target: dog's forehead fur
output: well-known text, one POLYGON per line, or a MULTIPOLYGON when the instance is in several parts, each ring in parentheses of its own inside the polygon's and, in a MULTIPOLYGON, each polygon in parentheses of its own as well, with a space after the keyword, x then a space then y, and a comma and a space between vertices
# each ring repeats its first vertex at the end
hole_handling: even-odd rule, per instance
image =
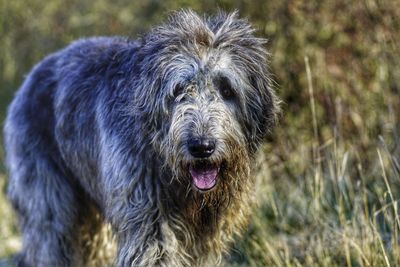
MULTIPOLYGON (((181 66, 183 61, 191 71, 204 71, 216 69, 227 69, 235 63, 240 63, 238 71, 248 72, 267 66, 259 66, 259 62, 266 62, 267 53, 263 46, 267 40, 253 36, 254 30, 246 20, 239 19, 236 12, 230 14, 220 13, 214 17, 202 18, 191 11, 180 11, 171 15, 167 23, 154 29, 144 39, 144 46, 145 50, 155 50, 164 57, 157 58, 162 65, 157 65, 153 67, 162 69, 166 64, 171 66, 175 64, 181 66)), ((188 74, 184 70, 183 75, 188 74)), ((182 69, 177 69, 178 73, 182 69)))

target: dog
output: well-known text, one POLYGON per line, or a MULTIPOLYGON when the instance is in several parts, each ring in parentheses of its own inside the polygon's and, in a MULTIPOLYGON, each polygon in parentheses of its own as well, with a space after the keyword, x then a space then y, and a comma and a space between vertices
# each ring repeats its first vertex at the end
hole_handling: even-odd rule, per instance
POLYGON ((90 256, 97 251, 93 237, 99 234, 102 224, 110 225, 117 247, 113 264, 119 266, 214 266, 219 264, 233 237, 241 232, 248 220, 254 189, 253 166, 258 150, 275 124, 279 101, 271 84, 264 39, 256 37, 254 28, 235 13, 202 17, 190 10, 182 10, 171 15, 166 23, 154 28, 139 40, 133 40, 122 37, 98 37, 79 40, 60 51, 50 55, 34 67, 17 93, 9 108, 4 130, 5 136, 6 160, 9 171, 8 195, 18 216, 23 239, 22 251, 18 258, 19 266, 86 266, 92 264, 90 256))

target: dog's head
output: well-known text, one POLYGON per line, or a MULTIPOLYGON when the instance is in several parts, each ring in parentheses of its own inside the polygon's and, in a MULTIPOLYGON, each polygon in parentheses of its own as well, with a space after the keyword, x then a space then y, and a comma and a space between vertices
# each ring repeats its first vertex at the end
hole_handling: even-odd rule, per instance
POLYGON ((236 13, 230 14, 220 14, 214 17, 202 18, 190 11, 181 11, 172 15, 167 23, 157 28, 144 38, 138 57, 141 70, 141 79, 137 82, 141 89, 137 91, 136 104, 147 115, 153 147, 164 157, 167 166, 178 180, 189 182, 193 188, 200 192, 207 192, 217 187, 231 186, 240 187, 241 179, 246 179, 249 172, 249 164, 259 145, 273 125, 277 108, 277 100, 272 90, 267 65, 267 53, 264 48, 265 40, 254 36, 254 31, 247 21, 238 18, 236 13))

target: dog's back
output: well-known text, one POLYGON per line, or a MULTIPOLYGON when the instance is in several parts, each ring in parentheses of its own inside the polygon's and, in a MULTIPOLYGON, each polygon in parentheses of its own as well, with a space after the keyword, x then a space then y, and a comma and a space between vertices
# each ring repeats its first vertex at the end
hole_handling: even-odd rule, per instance
MULTIPOLYGON (((110 75, 114 64, 119 64, 115 57, 118 51, 135 48, 135 43, 119 38, 93 38, 78 41, 63 50, 49 56, 35 66, 17 93, 9 108, 4 130, 6 154, 6 160, 9 170, 9 180, 8 195, 18 214, 24 239, 24 244, 31 243, 25 249, 21 263, 34 263, 40 266, 68 266, 71 253, 69 246, 77 245, 79 232, 74 226, 85 220, 80 215, 90 216, 93 204, 92 197, 88 193, 98 190, 96 181, 90 180, 97 175, 98 136, 95 115, 96 103, 100 97, 110 92, 99 92, 104 86, 99 85, 105 75, 110 75), (93 188, 87 191, 84 186, 93 188)), ((85 261, 85 255, 73 255, 77 263, 85 261)), ((97 216, 94 211, 93 216, 97 216)))

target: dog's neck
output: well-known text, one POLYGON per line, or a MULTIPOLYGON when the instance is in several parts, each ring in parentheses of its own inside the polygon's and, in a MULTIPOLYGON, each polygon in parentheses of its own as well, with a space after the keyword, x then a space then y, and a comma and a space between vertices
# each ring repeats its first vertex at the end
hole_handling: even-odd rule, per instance
POLYGON ((221 184, 221 187, 207 193, 201 193, 191 188, 189 184, 184 185, 178 181, 174 181, 167 186, 163 188, 164 198, 169 201, 161 201, 162 205, 161 209, 163 218, 169 218, 164 221, 179 221, 179 223, 174 225, 168 225, 178 241, 191 247, 194 258, 200 258, 198 254, 205 254, 209 253, 212 258, 219 254, 227 248, 220 245, 227 242, 218 242, 222 239, 231 239, 235 233, 239 232, 241 228, 245 225, 248 218, 247 214, 249 210, 250 200, 247 191, 253 181, 248 178, 241 188, 239 192, 232 192, 232 188, 227 189, 227 185, 221 184), (173 214, 174 218, 170 218, 173 214), (240 198, 241 203, 238 202, 240 198))

